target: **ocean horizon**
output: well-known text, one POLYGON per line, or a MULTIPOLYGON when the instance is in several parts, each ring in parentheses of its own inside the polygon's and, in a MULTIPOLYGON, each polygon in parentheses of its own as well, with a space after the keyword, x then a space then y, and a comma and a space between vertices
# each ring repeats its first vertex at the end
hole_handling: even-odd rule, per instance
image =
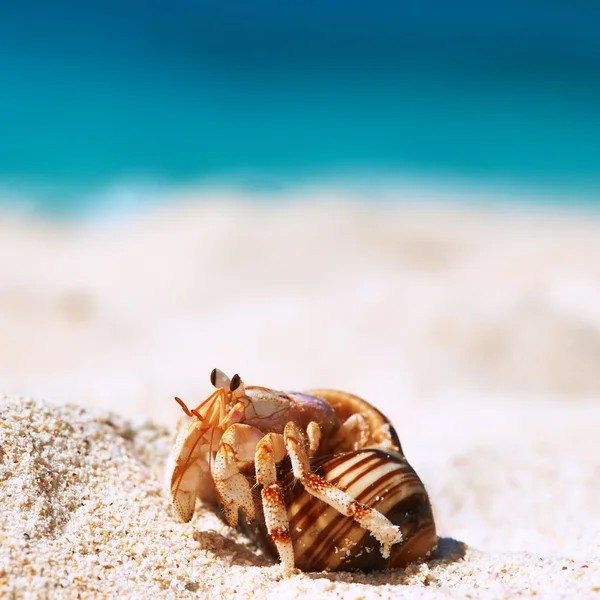
POLYGON ((494 190, 525 190, 536 196, 600 205, 600 36, 596 35, 600 9, 587 3, 533 2, 526 12, 517 1, 483 7, 465 1, 451 11, 441 2, 432 2, 431 10, 378 1, 369 10, 351 3, 342 14, 334 4, 310 2, 302 10, 263 0, 251 9, 237 3, 225 10, 217 5, 177 2, 170 8, 128 0, 124 3, 22 2, 0 8, 0 196, 15 206, 66 214, 122 202, 141 203, 182 188, 222 185, 268 193, 328 181, 365 186, 379 179, 386 182, 420 181, 443 187, 446 181, 494 190))

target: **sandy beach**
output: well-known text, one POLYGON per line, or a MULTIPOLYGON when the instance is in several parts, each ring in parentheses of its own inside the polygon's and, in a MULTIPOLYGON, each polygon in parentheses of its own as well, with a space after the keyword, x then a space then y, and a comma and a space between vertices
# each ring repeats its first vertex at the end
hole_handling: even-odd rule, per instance
POLYGON ((200 203, 184 196, 144 214, 73 222, 0 214, 0 445, 0 596, 10 598, 244 598, 248 597, 323 598, 588 598, 600 593, 600 214, 432 203, 369 204, 325 190, 282 203, 207 193, 200 203), (174 395, 195 406, 210 393, 209 373, 214 366, 242 376, 246 383, 279 389, 340 388, 362 396, 387 415, 398 431, 405 453, 430 492, 441 546, 430 561, 401 570, 369 574, 297 573, 288 577, 250 541, 223 523, 213 508, 199 504, 191 524, 178 523, 164 487, 164 468, 180 410, 174 395))

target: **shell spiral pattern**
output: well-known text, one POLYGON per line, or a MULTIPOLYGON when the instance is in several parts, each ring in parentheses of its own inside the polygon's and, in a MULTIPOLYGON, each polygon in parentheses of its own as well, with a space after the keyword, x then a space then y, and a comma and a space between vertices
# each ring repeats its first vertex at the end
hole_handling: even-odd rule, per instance
MULTIPOLYGON (((437 536, 431 506, 425 488, 414 470, 400 453, 373 448, 366 448, 323 459, 315 459, 315 472, 362 503, 376 509, 401 529, 404 541, 393 546, 389 558, 382 557, 379 543, 372 535, 353 520, 308 493, 295 483, 285 462, 280 469, 281 479, 289 519, 296 566, 305 571, 368 571, 398 568, 429 555, 436 548, 437 536)), ((264 521, 261 514, 254 527, 245 521, 242 526, 246 533, 258 541, 268 553, 276 557, 276 551, 263 525, 264 521)), ((261 512, 260 496, 256 493, 255 502, 257 513, 261 512)))

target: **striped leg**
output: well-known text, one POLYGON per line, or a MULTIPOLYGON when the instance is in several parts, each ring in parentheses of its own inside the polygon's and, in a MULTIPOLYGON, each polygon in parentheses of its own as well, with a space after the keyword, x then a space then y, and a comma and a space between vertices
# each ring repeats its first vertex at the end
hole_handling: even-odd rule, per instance
POLYGON ((384 558, 389 557, 392 544, 402 541, 402 535, 398 527, 393 525, 383 514, 376 510, 358 502, 349 495, 312 472, 310 467, 304 435, 295 423, 288 422, 284 431, 284 438, 287 451, 290 456, 294 476, 302 483, 307 492, 331 506, 346 516, 351 517, 372 534, 382 545, 381 553, 384 558))
POLYGON ((288 572, 294 570, 294 552, 289 529, 289 522, 283 494, 277 482, 276 464, 285 457, 286 451, 283 436, 279 434, 269 433, 262 438, 258 444, 255 457, 255 466, 257 482, 263 485, 261 494, 265 521, 269 535, 275 545, 284 568, 288 572))

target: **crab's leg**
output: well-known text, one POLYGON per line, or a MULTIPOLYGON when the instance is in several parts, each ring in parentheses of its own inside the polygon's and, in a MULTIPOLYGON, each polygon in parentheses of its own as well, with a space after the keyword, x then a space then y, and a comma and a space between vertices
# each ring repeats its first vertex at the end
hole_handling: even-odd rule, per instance
POLYGON ((309 423, 307 427, 308 445, 308 453, 309 457, 315 456, 318 450, 320 444, 321 434, 320 428, 318 424, 314 421, 309 423))
POLYGON ((286 571, 292 571, 295 563, 293 547, 289 527, 289 521, 282 491, 277 482, 276 464, 286 456, 286 450, 283 435, 273 433, 269 433, 262 438, 257 446, 255 458, 255 466, 257 482, 263 485, 261 493, 265 521, 269 535, 276 547, 281 561, 286 571))
POLYGON ((222 503, 227 520, 232 527, 237 527, 238 521, 238 512, 240 508, 245 512, 249 520, 255 520, 255 511, 250 484, 244 475, 240 472, 238 462, 246 462, 250 464, 254 461, 257 445, 263 436, 261 431, 253 427, 243 424, 233 424, 223 433, 213 466, 213 479, 217 493, 222 503))
POLYGON ((356 450, 367 446, 370 430, 367 422, 363 415, 359 413, 355 413, 343 422, 339 428, 337 434, 339 440, 346 447, 356 450))
POLYGON ((402 535, 398 527, 393 525, 383 514, 372 508, 358 502, 348 494, 315 474, 311 471, 306 446, 306 441, 302 432, 294 422, 288 422, 285 427, 284 438, 287 451, 290 456, 294 476, 302 483, 307 492, 331 506, 342 514, 351 517, 372 534, 382 545, 381 553, 385 559, 389 556, 392 545, 402 541, 402 535))

